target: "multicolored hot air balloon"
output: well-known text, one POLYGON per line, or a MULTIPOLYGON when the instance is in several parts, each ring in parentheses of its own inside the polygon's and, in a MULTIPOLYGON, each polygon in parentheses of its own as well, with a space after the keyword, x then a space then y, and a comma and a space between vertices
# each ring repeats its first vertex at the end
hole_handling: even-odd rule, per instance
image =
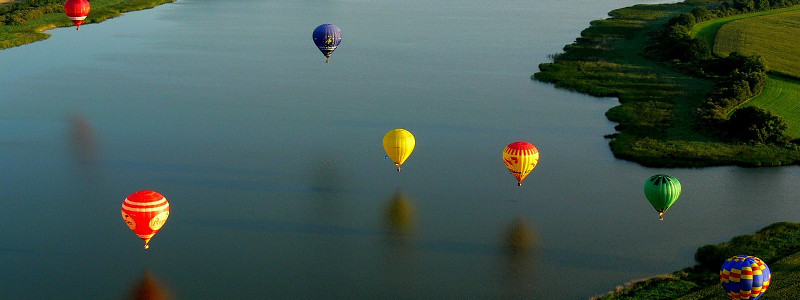
POLYGON ((503 150, 503 161, 511 173, 518 181, 518 186, 521 186, 522 181, 528 176, 538 163, 539 159, 539 151, 535 146, 529 143, 518 141, 510 144, 503 150))
POLYGON ((414 150, 415 144, 415 138, 407 129, 398 128, 390 131, 384 136, 383 145, 388 157, 396 164, 397 170, 399 173, 401 170, 401 166, 414 150))
POLYGON ((73 23, 77 26, 76 30, 79 30, 81 25, 88 15, 90 11, 90 3, 86 0, 67 0, 64 5, 65 13, 73 23))
POLYGON ((125 222, 144 242, 144 248, 148 249, 150 240, 162 227, 169 217, 170 208, 167 200, 164 196, 157 192, 148 190, 142 190, 128 196, 124 201, 122 205, 122 217, 125 222))
POLYGON ((724 262, 720 271, 720 280, 723 287, 733 300, 744 299, 755 300, 762 296, 766 291, 771 281, 771 274, 767 265, 760 259, 754 256, 742 255, 738 255, 730 258, 724 262))
POLYGON ((329 58, 333 52, 339 45, 342 39, 342 33, 340 29, 335 25, 331 24, 322 24, 317 27, 313 32, 313 40, 315 44, 326 58, 326 63, 329 63, 329 58))
POLYGON ((644 192, 646 197, 659 214, 660 220, 664 220, 663 215, 676 201, 680 195, 681 191, 681 184, 675 177, 664 174, 658 174, 650 177, 644 184, 644 192))

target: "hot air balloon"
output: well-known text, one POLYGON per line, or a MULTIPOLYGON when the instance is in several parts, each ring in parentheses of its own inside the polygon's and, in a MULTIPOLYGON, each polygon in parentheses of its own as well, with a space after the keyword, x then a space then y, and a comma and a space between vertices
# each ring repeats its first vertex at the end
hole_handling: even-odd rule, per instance
POLYGON ((510 144, 503 150, 503 160, 506 166, 514 177, 518 180, 518 186, 520 186, 525 177, 535 168, 539 160, 539 151, 535 146, 529 143, 518 141, 510 144))
POLYGON ((342 34, 340 29, 336 25, 330 24, 322 24, 317 27, 313 32, 313 40, 315 44, 326 58, 326 63, 329 63, 329 58, 333 52, 339 45, 342 38, 342 34))
POLYGON ((65 13, 73 23, 77 26, 76 30, 78 30, 85 19, 88 15, 90 11, 90 3, 86 0, 67 0, 64 5, 65 13))
POLYGON ((407 129, 398 128, 390 131, 384 136, 383 145, 388 157, 391 158, 396 165, 398 173, 401 171, 401 166, 411 154, 415 146, 415 138, 407 129))
POLYGON ((128 196, 124 201, 122 205, 122 217, 125 222, 144 242, 144 248, 148 249, 150 240, 163 226, 169 216, 170 209, 169 204, 166 198, 158 192, 147 190, 142 190, 128 196))
POLYGON ((745 299, 754 300, 763 295, 769 286, 771 279, 771 274, 767 265, 760 259, 754 256, 740 255, 729 258, 724 262, 720 271, 720 280, 725 291, 729 294, 732 299, 745 299))
POLYGON ((665 174, 659 174, 650 177, 644 184, 644 192, 646 197, 659 214, 660 220, 664 220, 663 215, 675 202, 678 198, 681 192, 681 184, 676 178, 665 174))

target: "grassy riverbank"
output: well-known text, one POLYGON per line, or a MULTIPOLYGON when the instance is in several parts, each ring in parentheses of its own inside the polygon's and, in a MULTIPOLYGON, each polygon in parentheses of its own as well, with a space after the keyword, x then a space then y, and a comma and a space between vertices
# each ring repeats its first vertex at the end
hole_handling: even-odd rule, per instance
POLYGON ((699 264, 673 273, 635 281, 626 284, 607 294, 593 298, 606 300, 619 299, 646 299, 650 300, 663 299, 730 299, 719 282, 719 269, 727 257, 742 254, 757 256, 766 262, 772 273, 772 280, 768 289, 761 299, 795 299, 800 287, 800 223, 790 223, 784 222, 770 225, 751 235, 738 236, 725 243, 704 246, 698 249, 695 258, 699 264))
POLYGON ((688 1, 683 3, 652 5, 638 5, 611 11, 609 19, 592 21, 589 28, 585 29, 573 44, 565 46, 565 52, 554 55, 554 62, 539 65, 540 71, 531 76, 537 80, 554 83, 558 87, 599 96, 617 96, 621 104, 609 110, 606 114, 609 119, 620 124, 615 128, 620 132, 611 136, 610 147, 616 157, 631 160, 647 166, 662 167, 694 167, 718 165, 731 165, 754 166, 800 164, 800 151, 791 146, 736 143, 723 139, 719 130, 703 126, 696 112, 714 83, 708 79, 694 77, 675 70, 671 64, 659 63, 645 57, 646 48, 650 43, 650 33, 661 29, 668 20, 682 13, 688 12, 700 6, 715 5, 721 1, 688 1))
MULTIPOLYGON (((53 28, 75 26, 64 14, 63 7, 63 1, 43 1, 21 0, 2 6, 5 10, 2 15, 4 21, 0 27, 0 49, 13 47, 31 43, 45 39, 51 35, 43 31, 53 28)), ((150 8, 167 3, 174 2, 174 0, 92 0, 90 13, 83 24, 97 23, 121 15, 122 13, 150 8)))

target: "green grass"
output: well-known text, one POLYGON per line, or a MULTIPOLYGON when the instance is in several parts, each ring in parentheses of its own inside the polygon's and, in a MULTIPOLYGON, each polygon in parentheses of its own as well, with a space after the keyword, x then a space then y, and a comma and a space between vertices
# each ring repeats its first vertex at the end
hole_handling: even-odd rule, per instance
MULTIPOLYGON (((0 26, 0 49, 19 46, 48 38, 50 34, 42 32, 46 30, 58 27, 69 27, 74 25, 65 15, 62 8, 61 12, 46 14, 39 18, 30 21, 24 25, 4 25, 0 26)), ((83 24, 100 23, 98 22, 118 16, 125 12, 140 10, 154 7, 161 4, 173 2, 176 0, 92 0, 90 13, 83 24)))
MULTIPOLYGON (((764 11, 747 14, 743 14, 714 19, 698 23, 694 26, 690 32, 690 36, 697 38, 705 39, 712 48, 712 52, 717 53, 717 47, 715 43, 716 37, 720 28, 729 23, 734 21, 767 15, 778 14, 786 12, 791 12, 800 10, 800 6, 791 7, 775 10, 764 11)), ((725 53, 726 56, 731 51, 725 53)))
POLYGON ((780 76, 770 76, 761 95, 747 102, 743 107, 750 106, 756 106, 773 112, 781 117, 787 122, 788 128, 786 133, 794 138, 800 137, 800 82, 780 76))
POLYGON ((721 27, 717 33, 713 50, 716 55, 725 56, 734 51, 749 55, 756 54, 760 55, 766 60, 768 71, 800 79, 800 53, 798 46, 800 42, 800 7, 795 7, 791 10, 772 11, 773 13, 730 22, 721 27))
MULTIPOLYGON (((800 52, 797 47, 800 43, 800 6, 783 9, 737 16, 739 18, 725 18, 704 23, 714 24, 711 26, 706 25, 705 29, 697 30, 697 25, 692 32, 697 32, 699 36, 703 34, 710 35, 708 28, 714 27, 719 31, 714 34, 714 51, 716 55, 724 56, 735 51, 749 55, 758 54, 764 58, 770 73, 778 74, 796 79, 800 78, 800 52)), ((747 102, 742 107, 755 106, 769 110, 785 119, 788 126, 787 134, 795 138, 800 137, 800 81, 778 76, 770 76, 762 94, 747 102)))

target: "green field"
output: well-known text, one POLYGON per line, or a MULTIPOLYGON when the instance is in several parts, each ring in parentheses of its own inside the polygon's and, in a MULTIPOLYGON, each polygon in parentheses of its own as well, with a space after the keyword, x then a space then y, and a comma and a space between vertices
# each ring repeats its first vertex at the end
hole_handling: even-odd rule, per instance
MULTIPOLYGON (((736 15, 720 18, 718 18, 698 23, 692 28, 690 34, 692 37, 705 39, 712 48, 715 54, 719 55, 715 44, 716 36, 721 27, 729 23, 734 21, 746 19, 768 15, 779 14, 786 12, 800 11, 800 6, 781 9, 757 12, 753 13, 736 15)), ((724 54, 726 55, 732 51, 729 51, 724 54)))
MULTIPOLYGON (((778 74, 800 80, 800 52, 797 45, 800 45, 800 6, 787 9, 763 12, 759 14, 742 15, 747 17, 720 21, 710 22, 717 25, 704 27, 709 28, 717 27, 718 31, 714 35, 714 54, 723 56, 735 51, 749 55, 754 54, 761 55, 765 60, 770 73, 778 74)), ((750 100, 744 106, 755 106, 772 111, 786 120, 788 127, 787 134, 795 138, 800 137, 800 82, 788 78, 771 75, 761 95, 750 100)), ((713 34, 708 30, 698 30, 698 37, 702 34, 708 35, 713 34)))
POLYGON ((761 95, 752 99, 742 106, 756 106, 771 111, 780 116, 787 122, 788 127, 787 134, 795 138, 800 137, 800 83, 799 81, 777 76, 770 76, 761 95))
POLYGON ((749 55, 756 54, 761 55, 766 60, 769 71, 791 77, 800 78, 800 36, 800 10, 796 9, 792 11, 776 13, 733 21, 721 26, 714 41, 714 53, 721 56, 725 56, 734 51, 749 55))

